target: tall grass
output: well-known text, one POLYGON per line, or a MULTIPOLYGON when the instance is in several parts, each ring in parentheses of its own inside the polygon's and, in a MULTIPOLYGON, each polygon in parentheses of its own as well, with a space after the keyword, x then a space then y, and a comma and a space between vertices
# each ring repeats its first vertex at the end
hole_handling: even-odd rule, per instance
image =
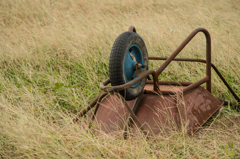
MULTIPOLYGON (((147 45, 149 56, 156 56, 165 57, 169 56, 191 31, 198 27, 204 27, 209 30, 212 38, 212 61, 219 69, 238 95, 240 95, 240 34, 239 30, 240 22, 240 0, 201 1, 181 0, 166 1, 168 0, 133 1, 65 0, 56 1, 52 0, 5 0, 0 2, 0 150, 0 157, 5 158, 47 158, 180 158, 240 158, 240 114, 229 106, 223 108, 222 114, 213 119, 212 123, 204 127, 194 136, 190 137, 180 133, 173 133, 166 137, 158 137, 147 141, 140 133, 127 140, 103 134, 97 136, 73 123, 72 118, 94 98, 100 93, 99 83, 108 77, 108 63, 111 47, 116 37, 127 29, 130 24, 135 26, 147 45)), ((162 80, 196 81, 205 76, 205 68, 203 64, 180 63, 174 62, 164 72, 161 76, 162 80)), ((199 34, 188 45, 178 57, 205 58, 205 39, 203 34, 199 34)), ((236 102, 219 78, 213 73, 213 91, 215 96, 236 102)), ((162 62, 151 62, 150 69, 157 69, 162 62)))

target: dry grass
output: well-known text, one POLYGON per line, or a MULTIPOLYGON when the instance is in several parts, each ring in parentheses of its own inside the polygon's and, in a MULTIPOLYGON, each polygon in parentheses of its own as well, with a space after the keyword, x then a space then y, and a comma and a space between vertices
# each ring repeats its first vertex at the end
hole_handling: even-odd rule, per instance
MULTIPOLYGON (((96 136, 72 123, 72 117, 90 102, 100 92, 98 88, 100 82, 108 77, 108 62, 110 50, 115 38, 132 24, 137 27, 137 32, 142 36, 147 46, 149 56, 169 56, 191 31, 198 27, 204 27, 209 30, 212 38, 212 61, 220 70, 236 92, 240 96, 240 73, 239 69, 240 63, 240 5, 240 0, 198 1, 182 0, 164 1, 127 1, 69 0, 54 1, 50 0, 21 0, 15 1, 5 0, 0 2, 0 123, 0 158, 47 158, 193 158, 240 158, 240 125, 239 113, 228 107, 224 107, 222 115, 217 117, 211 125, 203 128, 192 138, 180 133, 174 133, 165 138, 161 137, 150 140, 142 139, 140 134, 128 140, 124 140, 103 134, 96 136)), ((173 63, 160 77, 164 80, 195 81, 205 76, 205 68, 203 64, 173 63)), ((181 53, 179 57, 205 58, 205 43, 203 34, 199 34, 181 53)), ((214 95, 236 102, 216 75, 213 75, 213 87, 214 95)), ((149 69, 156 69, 160 64, 154 61, 149 69)))

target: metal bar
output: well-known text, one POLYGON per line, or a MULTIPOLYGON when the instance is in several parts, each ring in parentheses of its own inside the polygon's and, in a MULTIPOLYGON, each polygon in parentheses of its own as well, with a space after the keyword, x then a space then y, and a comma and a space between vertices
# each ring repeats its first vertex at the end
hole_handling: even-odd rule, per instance
MULTIPOLYGON (((110 78, 109 78, 101 83, 104 85, 105 86, 110 83, 110 78)), ((100 83, 100 85, 101 85, 101 84, 100 83)))
POLYGON ((119 94, 118 95, 119 97, 122 101, 124 105, 125 105, 129 112, 131 116, 137 125, 143 132, 146 136, 146 133, 140 123, 133 111, 132 111, 123 97, 119 94))
POLYGON ((224 78, 215 66, 216 65, 211 64, 212 67, 221 79, 225 85, 229 90, 238 102, 239 103, 240 103, 240 99, 233 90, 224 78))
MULTIPOLYGON (((159 85, 170 85, 183 86, 187 86, 193 83, 191 82, 185 82, 171 81, 159 81, 159 85)), ((153 80, 147 80, 146 84, 153 84, 153 80)))
MULTIPOLYGON (((135 114, 137 109, 139 105, 139 103, 141 99, 143 94, 144 94, 144 90, 143 90, 134 103, 132 109, 133 113, 135 114)), ((128 119, 125 125, 124 126, 123 131, 124 129, 124 133, 123 136, 125 140, 127 136, 127 127, 130 126, 130 125, 132 121, 131 119, 132 117, 133 116, 129 115, 128 119)))
POLYGON ((79 119, 81 117, 86 114, 89 110, 95 106, 98 100, 100 100, 108 94, 107 92, 103 92, 98 96, 91 102, 90 103, 87 107, 77 114, 77 115, 73 120, 73 122, 77 122, 79 119))
MULTIPOLYGON (((201 62, 206 63, 206 60, 201 59, 197 59, 183 58, 174 58, 173 61, 184 61, 197 62, 201 62)), ((166 60, 169 58, 167 57, 148 57, 149 60, 166 60)))
POLYGON ((206 82, 209 81, 209 77, 206 77, 202 79, 194 83, 193 83, 185 88, 183 89, 183 93, 186 93, 188 91, 192 90, 192 89, 197 87, 206 82))
POLYGON ((207 81, 207 85, 206 86, 208 91, 211 92, 211 40, 209 32, 204 28, 198 28, 194 30, 180 45, 166 60, 159 68, 156 72, 157 76, 159 76, 163 71, 170 63, 189 42, 198 32, 203 32, 205 34, 206 40, 206 72, 206 76, 210 77, 209 78, 209 81, 207 81))
POLYGON ((136 100, 133 106, 132 110, 135 114, 136 112, 136 111, 139 105, 139 103, 141 99, 143 94, 144 94, 144 90, 143 90, 136 100))

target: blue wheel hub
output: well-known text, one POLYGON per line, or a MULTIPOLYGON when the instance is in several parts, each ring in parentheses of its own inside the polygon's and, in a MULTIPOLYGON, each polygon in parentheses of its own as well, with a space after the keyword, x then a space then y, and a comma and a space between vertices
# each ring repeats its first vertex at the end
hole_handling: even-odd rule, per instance
MULTIPOLYGON (((137 77, 136 73, 135 64, 135 63, 139 63, 143 65, 144 64, 143 61, 143 56, 141 50, 138 45, 134 44, 132 44, 128 49, 128 50, 125 57, 124 66, 124 73, 126 81, 127 82, 128 82, 137 77), (135 59, 132 58, 134 57, 135 59)), ((130 87, 134 88, 138 86, 140 82, 137 83, 130 87)), ((142 70, 143 72, 143 68, 141 68, 142 70)))

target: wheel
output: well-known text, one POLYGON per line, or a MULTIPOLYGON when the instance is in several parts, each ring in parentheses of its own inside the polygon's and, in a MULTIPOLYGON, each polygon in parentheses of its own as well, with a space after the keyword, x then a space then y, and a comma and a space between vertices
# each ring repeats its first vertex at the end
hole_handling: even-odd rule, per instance
MULTIPOLYGON (((136 34, 138 33, 127 31, 129 32, 125 32, 118 36, 113 45, 111 50, 109 62, 109 72, 111 85, 114 86, 121 85, 126 83, 137 77, 136 72, 136 70, 134 66, 137 62, 141 64, 143 66, 142 71, 146 71, 148 68, 148 55, 146 46, 143 40, 140 35, 136 34)), ((132 86, 124 90, 118 92, 127 100, 131 100, 134 99, 139 96, 139 95, 142 91, 144 87, 146 82, 146 78, 145 78, 140 81, 132 86)))

